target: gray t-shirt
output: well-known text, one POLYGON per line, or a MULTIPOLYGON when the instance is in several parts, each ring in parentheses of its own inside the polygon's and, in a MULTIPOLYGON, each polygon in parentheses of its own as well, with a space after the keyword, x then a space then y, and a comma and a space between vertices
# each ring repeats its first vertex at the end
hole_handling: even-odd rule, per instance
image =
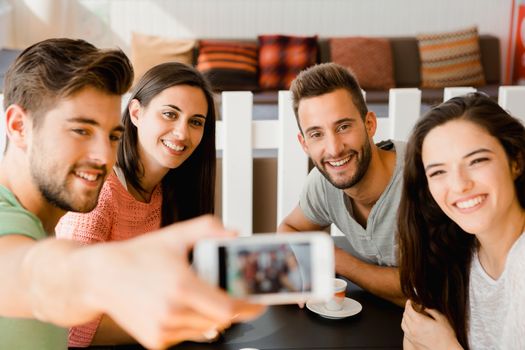
MULTIPOLYGON (((372 208, 367 221, 366 230, 353 217, 352 207, 350 198, 341 190, 334 187, 315 167, 308 176, 300 200, 299 205, 306 217, 313 222, 321 226, 327 226, 334 223, 350 242, 351 249, 349 253, 365 262, 383 266, 397 266, 397 245, 395 236, 397 215, 401 194, 403 165, 406 144, 404 142, 392 141, 396 154, 396 164, 392 177, 385 190, 372 208)), ((393 145, 389 143, 380 147, 386 150, 393 145)))

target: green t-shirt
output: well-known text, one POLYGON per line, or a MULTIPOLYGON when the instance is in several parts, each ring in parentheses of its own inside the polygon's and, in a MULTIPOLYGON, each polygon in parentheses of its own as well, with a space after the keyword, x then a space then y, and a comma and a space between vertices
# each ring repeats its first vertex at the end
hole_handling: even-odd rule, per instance
MULTIPOLYGON (((0 349, 41 350, 52 350, 67 349, 67 329, 63 328, 47 323, 41 322, 37 320, 0 317, 0 349)), ((0 235, 21 234, 32 238, 36 240, 45 238, 47 236, 45 231, 39 218, 22 207, 13 194, 6 188, 0 185, 0 235)))

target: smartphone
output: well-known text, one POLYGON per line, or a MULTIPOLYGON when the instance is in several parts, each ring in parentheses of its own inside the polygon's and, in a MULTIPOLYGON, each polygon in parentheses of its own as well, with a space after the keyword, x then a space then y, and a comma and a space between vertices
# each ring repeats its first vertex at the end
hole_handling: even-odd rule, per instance
POLYGON ((193 254, 195 267, 199 276, 205 280, 219 286, 235 297, 244 298, 257 303, 266 304, 287 304, 304 302, 308 300, 321 302, 329 300, 333 294, 333 279, 335 274, 333 241, 327 233, 321 232, 304 232, 295 234, 284 234, 280 233, 266 234, 257 234, 247 237, 208 239, 200 241, 196 244, 193 254))

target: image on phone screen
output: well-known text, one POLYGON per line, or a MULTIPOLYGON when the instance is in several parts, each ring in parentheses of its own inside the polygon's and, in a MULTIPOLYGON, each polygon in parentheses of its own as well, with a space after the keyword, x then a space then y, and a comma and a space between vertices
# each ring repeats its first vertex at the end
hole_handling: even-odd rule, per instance
POLYGON ((240 297, 256 294, 310 292, 312 287, 312 274, 310 244, 304 243, 292 244, 279 243, 275 244, 223 246, 219 248, 219 280, 220 286, 233 296, 240 297))

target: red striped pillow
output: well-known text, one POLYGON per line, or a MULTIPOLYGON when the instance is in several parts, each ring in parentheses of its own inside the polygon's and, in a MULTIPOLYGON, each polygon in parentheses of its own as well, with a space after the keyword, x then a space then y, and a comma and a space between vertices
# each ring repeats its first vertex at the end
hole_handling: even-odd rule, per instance
POLYGON ((272 90, 289 89, 291 83, 295 78, 299 72, 310 66, 314 65, 317 61, 318 46, 316 36, 310 37, 303 37, 280 35, 263 35, 258 37, 259 43, 259 67, 260 71, 259 78, 259 86, 263 89, 272 90))
POLYGON ((257 45, 253 43, 238 42, 201 40, 199 43, 199 53, 197 61, 197 69, 203 73, 210 81, 215 90, 254 90, 258 89, 257 64, 257 45))
POLYGON ((418 35, 417 37, 421 62, 421 67, 422 87, 437 88, 441 88, 451 86, 478 86, 485 85, 485 81, 483 69, 481 61, 478 32, 476 27, 472 27, 467 29, 458 31, 435 34, 418 35))

